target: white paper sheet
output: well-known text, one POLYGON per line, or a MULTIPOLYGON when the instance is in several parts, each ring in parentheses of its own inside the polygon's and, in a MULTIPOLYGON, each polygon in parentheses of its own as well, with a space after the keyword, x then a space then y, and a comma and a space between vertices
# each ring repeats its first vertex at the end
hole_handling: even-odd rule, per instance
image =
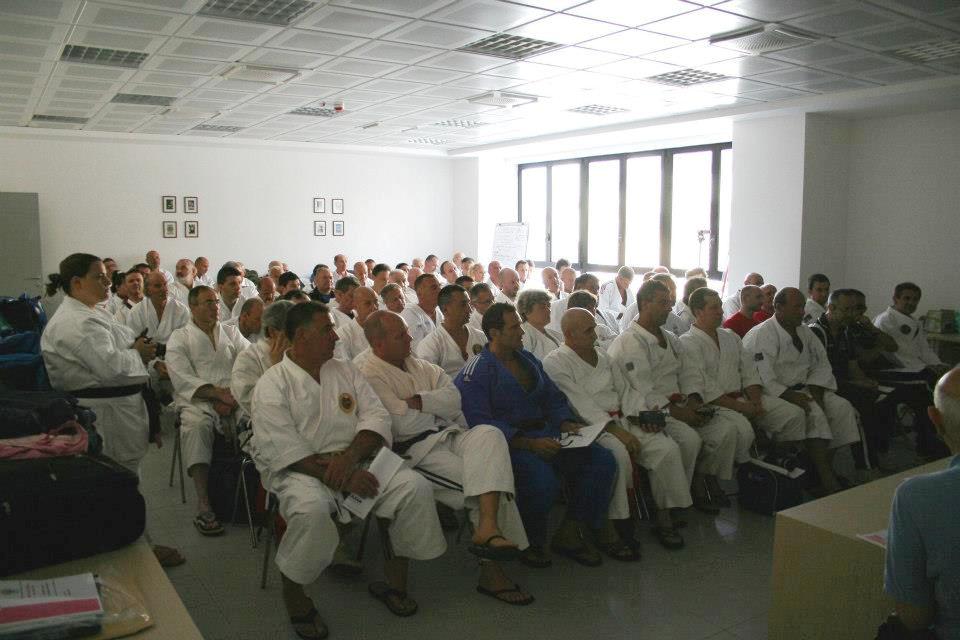
POLYGON ((598 423, 580 428, 578 433, 571 433, 569 432, 561 434, 560 443, 562 448, 579 448, 588 446, 593 443, 596 439, 603 431, 609 421, 598 423))
POLYGON ((887 544, 887 536, 888 532, 886 528, 882 530, 865 534, 858 534, 857 537, 886 550, 887 544))
MULTIPOLYGON (((375 476, 381 489, 387 485, 403 464, 403 459, 388 448, 382 447, 366 470, 375 476)), ((342 506, 361 519, 367 517, 377 497, 363 498, 354 494, 349 494, 343 501, 342 506)))

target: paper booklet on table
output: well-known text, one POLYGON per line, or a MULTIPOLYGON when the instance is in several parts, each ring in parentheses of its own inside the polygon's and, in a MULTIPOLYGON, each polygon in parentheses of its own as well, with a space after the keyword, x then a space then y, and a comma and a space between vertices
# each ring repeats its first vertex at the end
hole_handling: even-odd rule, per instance
MULTIPOLYGON (((382 447, 366 470, 375 476, 381 491, 387 485, 403 464, 403 459, 387 447, 382 447)), ((377 497, 362 498, 352 493, 343 499, 343 507, 361 519, 367 517, 377 497)))
POLYGON ((0 581, 0 637, 18 638, 23 637, 72 637, 87 629, 87 634, 98 631, 104 614, 102 603, 93 573, 42 580, 14 580, 0 581))
POLYGON ((603 422, 581 427, 578 433, 562 433, 559 441, 562 448, 579 448, 588 446, 594 442, 610 421, 608 420, 603 422))

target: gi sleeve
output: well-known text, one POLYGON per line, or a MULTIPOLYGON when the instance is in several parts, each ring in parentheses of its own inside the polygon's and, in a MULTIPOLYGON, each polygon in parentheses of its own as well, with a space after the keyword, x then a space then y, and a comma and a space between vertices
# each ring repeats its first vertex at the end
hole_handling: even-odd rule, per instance
MULTIPOLYGON (((121 349, 116 346, 112 335, 108 329, 98 322, 91 320, 84 320, 76 333, 83 337, 71 351, 76 359, 84 364, 91 372, 100 386, 121 386, 144 383, 147 379, 148 373, 137 351, 132 348, 121 349)), ((57 344, 57 348, 63 348, 67 346, 64 342, 57 344)))
POLYGON ((174 331, 167 345, 166 360, 168 371, 178 402, 181 406, 191 404, 198 389, 214 383, 200 378, 190 357, 189 341, 190 337, 187 329, 174 331))
POLYGON ((461 398, 460 393, 450 377, 438 366, 428 363, 424 363, 428 365, 425 373, 431 377, 431 389, 417 392, 421 397, 424 412, 429 413, 449 421, 457 421, 461 415, 461 398))
POLYGON ((686 334, 677 340, 681 368, 678 376, 680 390, 684 395, 698 394, 705 403, 715 399, 721 394, 712 392, 711 386, 706 377, 706 366, 702 351, 696 343, 699 340, 690 334, 686 334))
POLYGON ((556 349, 543 360, 543 367, 548 376, 566 397, 569 403, 580 416, 591 424, 608 420, 610 415, 595 402, 588 389, 579 384, 568 367, 564 366, 564 359, 556 349))
POLYGON ((640 344, 640 340, 629 333, 623 334, 611 345, 609 352, 614 368, 619 370, 620 375, 626 383, 626 388, 622 398, 622 412, 626 415, 636 415, 653 407, 664 408, 669 404, 669 399, 661 394, 656 394, 647 345, 640 344))
POLYGON ((370 431, 379 435, 384 439, 385 446, 392 448, 393 442, 391 415, 385 408, 377 394, 358 369, 353 364, 348 364, 351 374, 351 380, 355 388, 357 403, 357 423, 355 431, 358 435, 361 431, 370 431))
POLYGON ((496 386, 496 375, 494 369, 482 361, 482 356, 477 356, 468 362, 455 379, 454 383, 460 392, 462 411, 468 426, 472 427, 479 424, 487 424, 500 428, 508 442, 517 434, 518 430, 512 426, 509 422, 495 418, 492 402, 493 390, 496 386))
POLYGON ((577 421, 577 417, 571 409, 567 398, 545 372, 540 362, 536 360, 535 365, 544 381, 544 398, 543 413, 549 430, 559 433, 561 423, 565 421, 577 421))
POLYGON ((903 491, 911 486, 906 484, 899 487, 894 497, 889 524, 885 566, 884 588, 886 593, 897 601, 920 607, 933 607, 935 603, 934 585, 927 577, 927 554, 922 535, 909 503, 910 494, 903 491))
POLYGON ((766 392, 773 396, 779 397, 789 388, 779 381, 774 365, 779 351, 779 337, 775 331, 767 331, 768 325, 760 325, 746 334, 743 345, 753 360, 755 369, 763 384, 766 392))
MULTIPOLYGON (((822 342, 808 330, 805 342, 805 348, 811 349, 811 368, 806 379, 806 384, 818 386, 835 391, 837 388, 837 384, 829 358, 825 348, 822 342)), ((805 328, 799 327, 798 332, 802 331, 805 328)))
POLYGON ((435 332, 431 333, 418 343, 415 350, 416 357, 438 366, 442 364, 443 351, 441 342, 435 332))
POLYGON ((251 401, 254 430, 254 439, 258 464, 265 464, 272 473, 280 472, 295 463, 314 454, 314 449, 298 430, 286 396, 279 383, 283 379, 278 376, 265 375, 254 387, 251 401))
POLYGON ((251 402, 254 388, 259 378, 262 374, 259 360, 255 352, 256 346, 252 345, 237 355, 231 374, 230 391, 242 409, 248 416, 252 414, 251 402))
POLYGON ((741 339, 735 332, 731 331, 729 335, 731 345, 735 345, 739 358, 739 370, 742 389, 755 385, 762 386, 763 382, 756 367, 751 353, 744 347, 741 339))

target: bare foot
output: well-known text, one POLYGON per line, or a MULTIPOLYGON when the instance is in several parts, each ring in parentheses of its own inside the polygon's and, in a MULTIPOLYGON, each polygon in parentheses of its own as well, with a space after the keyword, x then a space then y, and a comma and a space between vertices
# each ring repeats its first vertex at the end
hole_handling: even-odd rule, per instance
POLYGON ((517 548, 517 544, 503 536, 498 528, 477 528, 472 537, 472 542, 477 545, 483 545, 495 548, 517 548))

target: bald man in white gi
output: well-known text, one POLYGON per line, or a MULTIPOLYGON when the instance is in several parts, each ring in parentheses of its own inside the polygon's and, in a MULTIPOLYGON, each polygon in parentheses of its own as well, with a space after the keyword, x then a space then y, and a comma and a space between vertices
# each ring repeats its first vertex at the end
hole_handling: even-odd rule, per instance
POLYGON ((145 262, 150 268, 151 272, 158 272, 162 274, 168 284, 172 284, 174 281, 174 275, 160 266, 160 253, 156 250, 149 250, 145 256, 145 262))
POLYGON ((371 288, 364 286, 353 289, 354 318, 338 318, 336 329, 339 339, 336 346, 335 357, 344 360, 353 360, 369 346, 363 330, 363 324, 370 315, 379 308, 379 299, 376 293, 371 288))
MULTIPOLYGON (((175 278, 174 282, 169 284, 169 293, 186 307, 188 304, 188 296, 190 289, 194 286, 196 279, 196 268, 192 260, 186 258, 182 258, 176 262, 175 271, 175 278)), ((202 284, 197 281, 196 284, 202 284)))
POLYGON ((508 268, 500 269, 499 276, 499 290, 495 297, 494 301, 512 304, 516 304, 517 299, 521 286, 519 275, 514 269, 508 268))
POLYGON ((340 505, 344 491, 363 497, 377 497, 369 517, 389 519, 389 536, 394 554, 384 562, 385 581, 371 584, 368 591, 399 616, 413 615, 419 606, 407 593, 407 559, 426 560, 440 556, 447 549, 435 510, 432 486, 419 474, 403 467, 382 487, 365 467, 381 446, 393 446, 391 417, 369 384, 354 364, 333 358, 337 336, 326 305, 315 301, 291 307, 286 317, 286 335, 291 344, 282 361, 268 370, 256 385, 252 400, 256 461, 265 488, 277 496, 288 528, 278 547, 276 563, 282 573, 284 602, 296 631, 310 637, 325 637, 326 627, 302 586, 313 583, 331 562, 339 540, 333 513, 346 520, 347 512, 340 505))
POLYGON ((425 273, 416 278, 415 285, 418 303, 405 306, 402 316, 406 322, 413 340, 413 346, 414 352, 420 342, 435 329, 443 320, 443 315, 437 305, 438 296, 441 288, 437 277, 430 273, 425 273))
POLYGON ((286 314, 295 303, 287 300, 278 300, 265 309, 261 321, 263 336, 259 341, 250 345, 237 356, 231 373, 230 390, 240 407, 247 416, 252 415, 252 396, 256 383, 269 368, 282 360, 284 352, 289 346, 285 332, 286 314))
POLYGON ((777 292, 774 301, 775 315, 752 329, 744 337, 743 346, 752 355, 766 394, 783 399, 803 409, 806 415, 806 447, 820 478, 825 493, 832 493, 841 489, 832 467, 833 456, 838 448, 860 442, 855 410, 849 402, 836 394, 837 384, 824 346, 812 331, 802 323, 805 300, 799 289, 788 287, 777 292))
MULTIPOLYGON (((154 343, 166 345, 174 331, 190 323, 191 315, 187 306, 168 294, 168 285, 163 275, 158 272, 151 272, 147 277, 144 299, 133 307, 125 317, 125 323, 136 336, 144 335, 154 343)), ((161 359, 154 359, 147 365, 151 378, 150 384, 158 392, 165 391, 169 394, 170 388, 162 389, 166 384, 160 381, 169 379, 165 362, 161 359)))
POLYGON ((622 399, 628 388, 628 383, 603 350, 596 347, 596 318, 584 308, 569 308, 562 320, 564 344, 543 359, 544 369, 565 395, 578 414, 591 424, 608 421, 607 432, 601 435, 597 442, 612 452, 618 463, 618 472, 610 508, 610 518, 616 520, 630 517, 626 491, 633 486, 633 460, 648 470, 654 498, 657 504, 655 534, 666 548, 681 548, 685 541, 676 531, 670 510, 689 507, 692 503, 687 476, 678 444, 655 425, 642 424, 637 416, 623 416, 622 399))
POLYGON ((621 266, 615 279, 603 285, 599 294, 599 308, 612 312, 618 319, 634 299, 635 294, 631 288, 634 275, 633 270, 626 266, 621 266))
MULTIPOLYGON (((724 320, 736 314, 741 309, 740 289, 737 289, 734 293, 723 300, 723 306, 724 320)), ((751 272, 744 277, 743 284, 745 286, 750 285, 760 287, 764 286, 764 279, 762 275, 755 272, 751 272)))
POLYGON ((455 510, 468 509, 474 528, 470 551, 481 559, 481 576, 477 591, 510 604, 529 604, 533 599, 507 578, 496 562, 515 559, 528 543, 513 496, 514 481, 508 446, 501 430, 489 425, 477 425, 468 429, 461 411, 460 393, 450 378, 440 367, 411 355, 410 347, 412 340, 402 317, 388 311, 377 311, 364 326, 371 347, 356 363, 391 415, 394 450, 407 458, 407 464, 431 482, 437 500, 455 510))
POLYGON ((443 314, 443 321, 417 345, 416 352, 417 357, 440 367, 451 378, 455 377, 470 358, 479 353, 487 342, 486 334, 467 323, 471 313, 470 302, 466 290, 458 285, 449 285, 442 288, 438 296, 438 306, 443 314))
POLYGON ((707 513, 716 514, 720 509, 711 499, 711 493, 719 494, 717 479, 731 479, 737 439, 735 426, 722 418, 702 409, 698 400, 681 395, 681 346, 675 335, 662 328, 665 317, 671 313, 672 305, 667 285, 653 279, 643 284, 638 292, 639 316, 610 346, 608 354, 629 384, 623 399, 623 412, 628 415, 635 415, 642 411, 667 410, 665 431, 680 447, 686 471, 691 482, 694 507, 707 513))
POLYGON ((198 504, 194 526, 202 535, 213 536, 223 534, 223 528, 210 507, 207 489, 208 475, 213 450, 214 430, 224 434, 229 440, 236 437, 236 425, 239 415, 238 405, 230 391, 231 373, 238 354, 250 345, 237 328, 219 322, 219 295, 209 287, 195 287, 190 294, 191 322, 173 332, 167 345, 166 356, 167 367, 175 393, 175 403, 180 416, 181 442, 184 465, 194 482, 198 504))

